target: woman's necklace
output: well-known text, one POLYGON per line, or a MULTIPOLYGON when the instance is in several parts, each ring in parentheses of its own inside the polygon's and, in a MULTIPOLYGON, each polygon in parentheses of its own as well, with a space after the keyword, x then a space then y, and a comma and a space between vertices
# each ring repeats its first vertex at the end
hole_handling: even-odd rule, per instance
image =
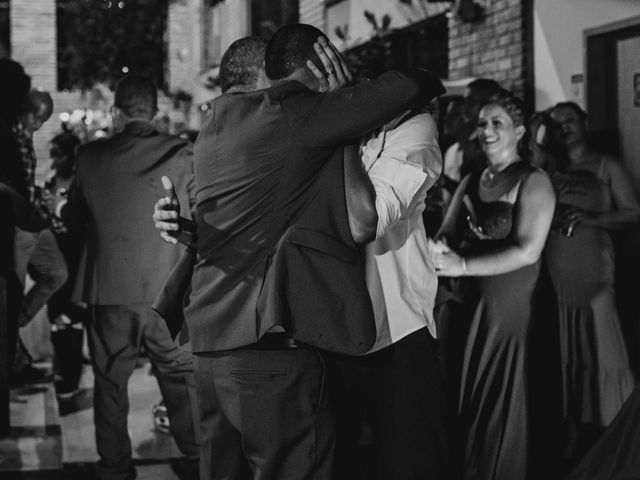
POLYGON ((496 201, 514 188, 521 178, 523 173, 529 168, 528 164, 519 159, 510 163, 505 168, 504 164, 496 166, 492 165, 488 167, 482 175, 480 179, 478 191, 481 201, 488 202, 496 201))

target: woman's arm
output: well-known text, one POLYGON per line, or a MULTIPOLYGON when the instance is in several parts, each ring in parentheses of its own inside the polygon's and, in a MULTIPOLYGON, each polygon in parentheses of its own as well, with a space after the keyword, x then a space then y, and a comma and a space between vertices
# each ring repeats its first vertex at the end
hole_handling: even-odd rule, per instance
POLYGON ((515 224, 515 234, 512 244, 486 254, 465 258, 450 250, 439 253, 434 253, 434 262, 440 276, 484 276, 495 275, 510 272, 534 263, 538 260, 544 247, 551 222, 555 205, 555 195, 550 181, 547 175, 541 171, 534 171, 525 181, 521 187, 516 205, 515 224))
POLYGON ((604 170, 610 182, 610 186, 615 206, 615 210, 608 212, 587 212, 578 210, 571 215, 571 219, 575 221, 576 225, 581 225, 606 229, 613 230, 623 229, 634 225, 640 223, 640 206, 628 173, 622 164, 613 158, 606 157, 604 161, 604 170))

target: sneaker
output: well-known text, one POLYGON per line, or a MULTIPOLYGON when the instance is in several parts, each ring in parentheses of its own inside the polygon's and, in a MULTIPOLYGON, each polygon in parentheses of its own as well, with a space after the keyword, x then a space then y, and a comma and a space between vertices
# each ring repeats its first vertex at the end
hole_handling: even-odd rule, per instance
POLYGON ((170 433, 170 424, 168 416, 166 407, 163 402, 157 404, 153 404, 151 409, 155 428, 160 431, 164 433, 170 433))

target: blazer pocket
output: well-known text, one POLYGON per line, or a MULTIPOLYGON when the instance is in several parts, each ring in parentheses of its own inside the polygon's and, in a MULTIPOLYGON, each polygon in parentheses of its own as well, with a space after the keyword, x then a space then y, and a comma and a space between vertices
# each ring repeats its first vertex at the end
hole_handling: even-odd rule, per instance
POLYGON ((357 259, 357 252, 354 248, 323 232, 311 229, 300 227, 293 227, 288 233, 285 241, 291 244, 312 249, 328 255, 348 263, 355 263, 357 259))

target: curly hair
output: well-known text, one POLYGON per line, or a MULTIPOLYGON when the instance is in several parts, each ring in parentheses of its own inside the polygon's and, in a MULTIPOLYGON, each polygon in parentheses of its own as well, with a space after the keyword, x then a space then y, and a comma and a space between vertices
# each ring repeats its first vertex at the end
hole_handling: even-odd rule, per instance
POLYGON ((521 126, 525 126, 526 117, 524 105, 523 101, 518 97, 508 90, 501 88, 485 103, 485 105, 492 104, 497 105, 504 109, 512 120, 515 127, 521 126))

